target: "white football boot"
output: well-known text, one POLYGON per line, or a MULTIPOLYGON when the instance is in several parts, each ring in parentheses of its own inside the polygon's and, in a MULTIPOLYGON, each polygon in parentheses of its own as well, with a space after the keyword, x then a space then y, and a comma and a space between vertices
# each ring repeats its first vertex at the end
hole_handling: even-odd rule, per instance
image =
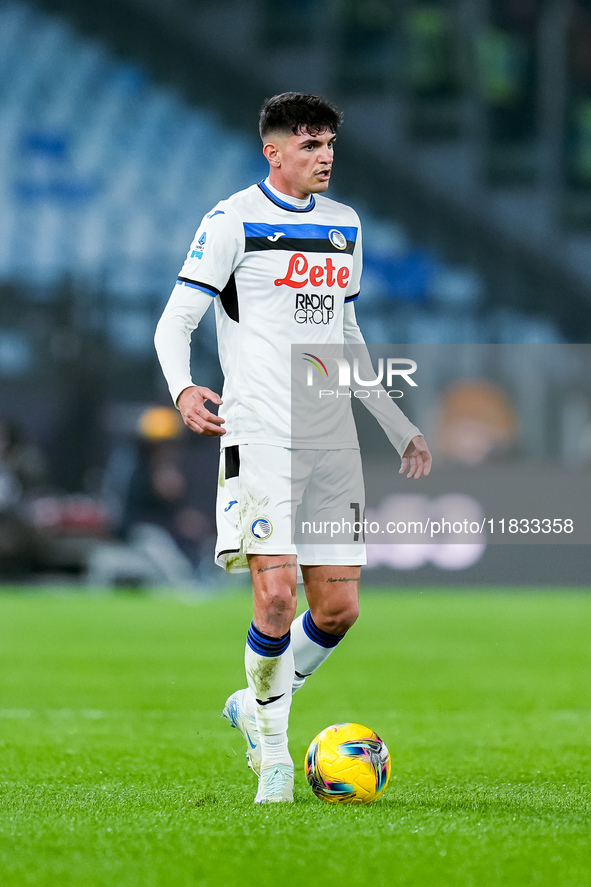
POLYGON ((261 766, 261 751, 258 728, 255 717, 247 714, 244 697, 248 689, 241 689, 232 694, 226 701, 223 711, 222 716, 228 720, 232 727, 237 728, 243 736, 247 744, 246 756, 248 765, 256 775, 260 776, 261 766))
POLYGON ((259 779, 259 785, 255 801, 256 804, 272 802, 293 802, 294 770, 293 764, 281 763, 276 763, 262 769, 259 779))

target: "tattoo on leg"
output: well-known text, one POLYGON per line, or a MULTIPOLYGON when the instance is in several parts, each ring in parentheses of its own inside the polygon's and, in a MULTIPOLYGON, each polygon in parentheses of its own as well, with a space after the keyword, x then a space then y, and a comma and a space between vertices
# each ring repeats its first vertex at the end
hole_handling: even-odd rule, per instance
POLYGON ((339 578, 329 578, 328 577, 327 582, 333 583, 338 582, 359 582, 358 578, 348 577, 341 577, 339 578))
POLYGON ((286 562, 286 563, 269 566, 264 568, 260 568, 257 570, 257 574, 260 574, 270 570, 280 569, 281 568, 296 567, 296 563, 286 562))

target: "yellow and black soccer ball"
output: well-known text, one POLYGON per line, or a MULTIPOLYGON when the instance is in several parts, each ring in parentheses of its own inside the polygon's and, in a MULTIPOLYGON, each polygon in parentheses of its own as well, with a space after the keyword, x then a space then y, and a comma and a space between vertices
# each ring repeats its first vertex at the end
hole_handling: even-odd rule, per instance
POLYGON ((325 728, 311 743, 305 756, 305 771, 307 780, 317 797, 330 803, 359 804, 372 802, 382 795, 389 781, 391 766, 390 756, 386 745, 372 729, 356 723, 341 723, 325 728))

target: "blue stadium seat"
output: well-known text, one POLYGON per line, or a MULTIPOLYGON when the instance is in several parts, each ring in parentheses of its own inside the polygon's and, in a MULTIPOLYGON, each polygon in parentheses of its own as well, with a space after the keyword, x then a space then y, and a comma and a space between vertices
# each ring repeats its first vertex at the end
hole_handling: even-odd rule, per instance
MULTIPOLYGON (((264 176, 265 167, 257 140, 229 130, 209 111, 189 106, 174 90, 155 83, 139 65, 117 60, 105 47, 75 33, 63 19, 42 13, 24 1, 0 6, 0 76, 5 87, 0 94, 0 162, 5 173, 0 183, 0 278, 52 284, 67 275, 99 289, 124 307, 163 305, 201 216, 218 200, 264 176)), ((483 284, 471 269, 448 268, 437 256, 411 242, 400 226, 362 211, 366 260, 363 303, 358 306, 384 341, 402 341, 403 334, 421 341, 487 341, 489 335, 510 336, 502 319, 497 319, 494 330, 476 315, 483 284)), ((529 322, 523 317, 519 324, 520 335, 538 340, 557 337, 545 320, 529 322)))

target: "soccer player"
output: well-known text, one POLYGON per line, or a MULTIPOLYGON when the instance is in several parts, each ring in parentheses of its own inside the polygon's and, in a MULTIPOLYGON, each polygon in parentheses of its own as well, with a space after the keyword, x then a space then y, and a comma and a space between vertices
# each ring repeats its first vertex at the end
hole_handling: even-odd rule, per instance
MULTIPOLYGON (((247 687, 230 695, 222 714, 246 739, 248 764, 259 778, 255 803, 293 801, 293 763, 288 750, 287 728, 292 695, 327 658, 357 619, 360 566, 366 562, 364 545, 358 533, 335 544, 294 543, 292 511, 312 487, 329 489, 329 503, 363 514, 363 487, 356 434, 347 430, 338 446, 303 427, 291 428, 291 346, 305 341, 310 356, 322 346, 364 345, 353 305, 359 294, 362 262, 360 221, 353 209, 322 196, 329 186, 341 113, 319 96, 285 92, 266 101, 260 113, 260 132, 270 172, 265 180, 218 203, 203 219, 156 331, 155 345, 172 397, 189 429, 203 435, 221 438, 221 455, 217 504, 218 536, 215 562, 229 570, 250 569, 255 614, 247 634, 245 658, 247 687), (215 306, 219 355, 224 377, 223 396, 194 383, 189 373, 190 337, 212 301, 215 306), (309 609, 295 620, 297 563, 301 569, 309 609), (220 407, 218 416, 207 408, 207 401, 220 407)), ((375 414, 402 458, 400 472, 416 479, 429 474, 432 459, 422 434, 389 398, 364 403, 375 414)))

